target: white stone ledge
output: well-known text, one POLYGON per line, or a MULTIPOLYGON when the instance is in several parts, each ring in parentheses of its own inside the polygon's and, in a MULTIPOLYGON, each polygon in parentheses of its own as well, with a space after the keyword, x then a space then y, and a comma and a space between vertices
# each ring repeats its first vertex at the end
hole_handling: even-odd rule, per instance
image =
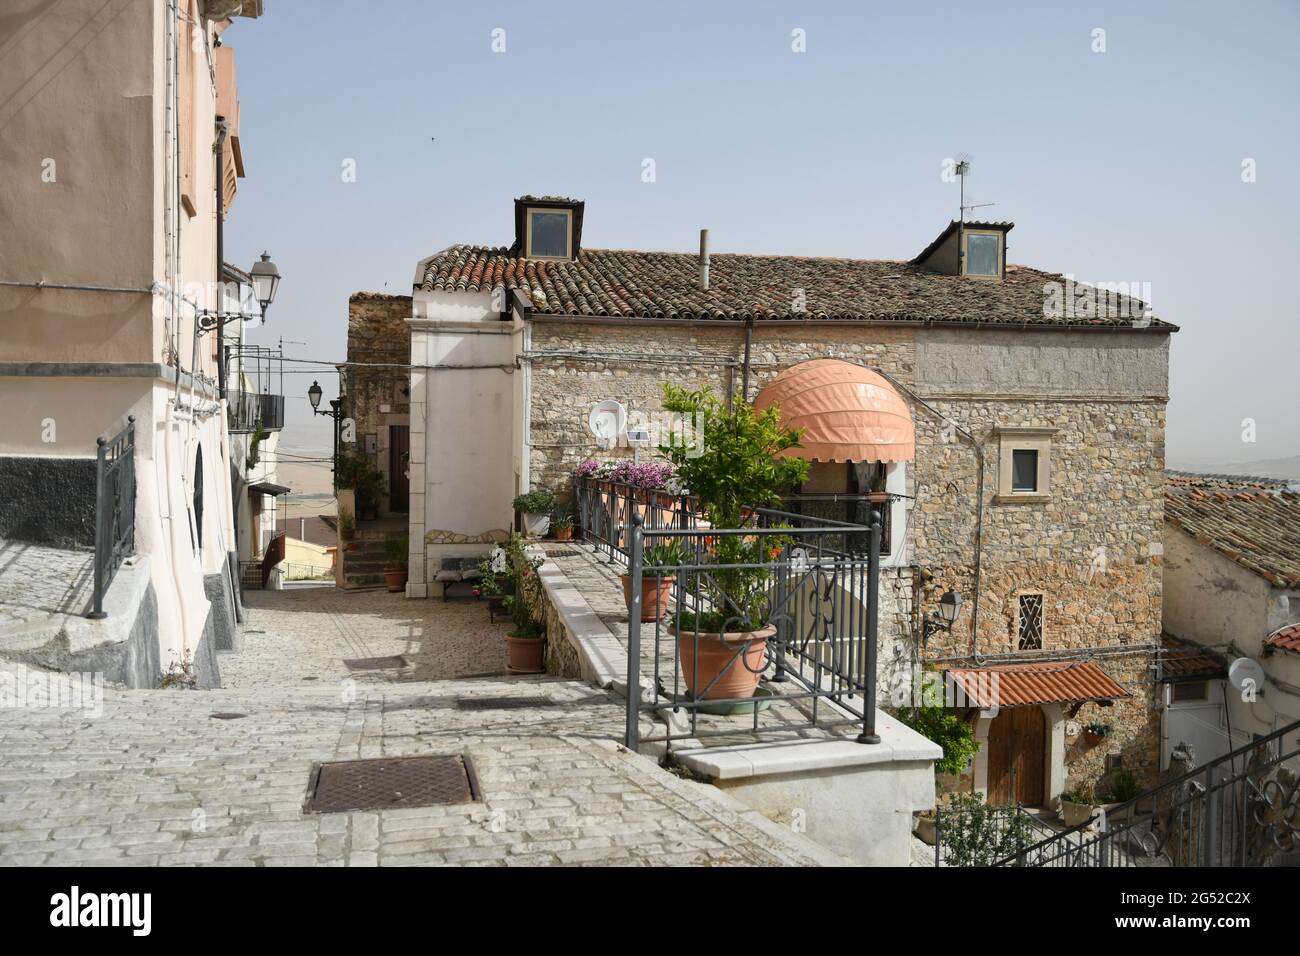
POLYGON ((538 568, 538 575, 548 599, 564 624, 564 637, 574 648, 578 655, 583 679, 603 689, 613 689, 626 695, 626 679, 628 660, 625 647, 609 630, 583 597, 581 593, 554 562, 547 560, 538 568))
POLYGON ((674 749, 675 756, 689 769, 715 780, 733 780, 756 777, 803 773, 820 770, 859 767, 896 763, 932 762, 942 758, 942 748, 887 714, 877 711, 876 730, 882 741, 877 744, 861 744, 850 738, 830 740, 812 740, 805 738, 718 747, 704 747, 686 750, 674 749))

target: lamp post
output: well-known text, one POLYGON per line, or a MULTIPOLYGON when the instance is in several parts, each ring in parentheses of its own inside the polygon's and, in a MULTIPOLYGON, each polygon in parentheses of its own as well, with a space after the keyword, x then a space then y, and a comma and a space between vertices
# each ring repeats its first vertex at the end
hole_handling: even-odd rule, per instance
MULTIPOLYGON (((196 314, 197 329, 199 333, 215 330, 217 334, 218 394, 224 399, 227 390, 226 373, 226 348, 224 340, 224 326, 236 321, 246 321, 258 317, 239 311, 228 314, 224 309, 224 288, 223 273, 224 265, 218 256, 218 301, 216 311, 202 310, 196 314)), ((276 266, 271 260, 268 253, 264 251, 249 273, 253 284, 254 295, 259 305, 261 318, 265 319, 267 310, 274 300, 281 277, 276 266)), ((222 218, 219 211, 218 222, 222 218)))
POLYGON ((323 394, 323 390, 315 379, 308 390, 308 396, 314 415, 323 415, 334 419, 333 434, 332 476, 334 489, 337 493, 337 458, 339 453, 341 410, 341 400, 337 398, 329 401, 331 407, 329 411, 320 411, 319 407, 323 394))
POLYGON ((930 635, 937 631, 950 632, 952 627, 960 612, 963 601, 962 595, 957 591, 951 588, 941 596, 938 611, 933 611, 923 619, 922 652, 924 653, 930 635))

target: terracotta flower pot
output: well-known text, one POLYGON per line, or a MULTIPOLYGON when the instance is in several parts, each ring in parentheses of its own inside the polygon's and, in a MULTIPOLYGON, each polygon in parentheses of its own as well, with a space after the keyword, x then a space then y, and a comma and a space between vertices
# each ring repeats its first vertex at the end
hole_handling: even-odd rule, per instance
POLYGON ((1085 743, 1089 746, 1097 746, 1105 740, 1105 736, 1090 730, 1084 730, 1083 735, 1085 743))
POLYGON ((707 633, 698 634, 698 658, 697 653, 697 636, 692 632, 676 633, 681 668, 688 691, 694 696, 697 666, 699 688, 709 688, 702 694, 705 700, 744 698, 753 696, 764 668, 767 641, 776 633, 776 625, 768 625, 760 630, 747 632, 707 633), (716 675, 718 680, 709 687, 716 675))
POLYGON ((555 529, 553 533, 555 540, 560 541, 570 541, 573 537, 573 530, 572 526, 567 528, 559 529, 555 529))
POLYGON ((544 639, 537 637, 530 637, 522 638, 508 635, 509 670, 516 673, 539 673, 544 672, 544 639))
POLYGON ((403 568, 391 569, 387 568, 383 571, 388 592, 398 592, 404 590, 407 580, 407 570, 403 568))
MULTIPOLYGON (((642 579, 641 610, 641 622, 650 622, 661 620, 669 609, 669 601, 676 576, 656 577, 645 575, 642 579)), ((626 606, 631 609, 631 576, 624 573, 621 577, 626 606)))

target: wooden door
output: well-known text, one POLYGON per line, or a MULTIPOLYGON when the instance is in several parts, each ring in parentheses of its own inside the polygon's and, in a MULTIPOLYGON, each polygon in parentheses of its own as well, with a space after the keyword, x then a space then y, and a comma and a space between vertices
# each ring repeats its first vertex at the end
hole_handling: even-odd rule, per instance
POLYGON ((1016 802, 1031 806, 1041 805, 1044 800, 1044 778, 1046 737, 1045 716, 1038 706, 1002 708, 990 727, 988 742, 988 804, 1004 805, 1016 802))
POLYGON ((409 511, 409 480, 406 474, 409 464, 407 457, 409 449, 409 425, 390 425, 389 430, 389 475, 390 511, 404 513, 409 511))

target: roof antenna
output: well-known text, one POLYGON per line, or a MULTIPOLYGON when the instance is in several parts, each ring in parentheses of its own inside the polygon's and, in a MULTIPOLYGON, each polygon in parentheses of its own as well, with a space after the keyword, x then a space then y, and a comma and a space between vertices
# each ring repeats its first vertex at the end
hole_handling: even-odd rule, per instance
POLYGON ((955 167, 955 172, 959 180, 960 192, 959 206, 958 257, 959 264, 958 275, 964 274, 964 264, 965 250, 964 235, 965 215, 967 211, 994 205, 994 203, 977 203, 967 204, 964 197, 965 179, 970 173, 972 157, 964 153, 958 155, 955 167))

